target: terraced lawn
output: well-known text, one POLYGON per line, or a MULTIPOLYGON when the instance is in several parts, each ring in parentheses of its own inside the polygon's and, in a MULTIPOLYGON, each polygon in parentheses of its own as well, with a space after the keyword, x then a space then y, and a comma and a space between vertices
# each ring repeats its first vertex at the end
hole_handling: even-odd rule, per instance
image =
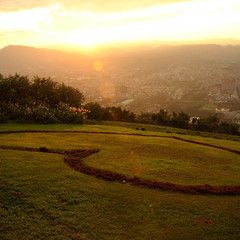
MULTIPOLYGON (((240 155, 223 150, 191 143, 184 142, 179 140, 163 137, 147 137, 139 136, 111 135, 88 133, 20 133, 14 134, 0 135, 0 138, 10 146, 34 147, 37 148, 43 146, 53 149, 58 149, 99 148, 100 152, 89 157, 85 162, 89 166, 105 170, 121 173, 131 177, 138 177, 151 180, 189 185, 207 184, 215 186, 234 185, 239 185, 240 167, 240 155)), ((216 146, 219 141, 222 145, 222 140, 215 140, 216 146)), ((230 141, 225 140, 225 145, 230 141)), ((203 137, 203 142, 207 142, 203 137)))
MULTIPOLYGON (((0 239, 126 239, 132 240, 143 239, 218 239, 235 240, 240 238, 240 196, 232 196, 194 195, 166 192, 102 180, 74 171, 64 163, 62 155, 4 150, 0 150, 0 239)), ((43 146, 54 149, 100 148, 100 152, 92 155, 84 160, 87 165, 126 174, 130 176, 138 176, 153 180, 167 181, 182 184, 210 184, 215 186, 230 185, 239 185, 240 156, 223 150, 180 141, 175 139, 167 138, 98 134, 88 133, 19 133, 13 134, 0 135, 0 145, 10 146, 33 147, 38 148, 43 146)), ((238 150, 239 143, 235 141, 213 139, 187 135, 183 138, 190 138, 200 142, 212 143, 230 147, 235 144, 233 148, 238 150)), ((106 131, 106 127, 96 126, 101 131, 106 131)), ((89 130, 88 126, 81 126, 81 130, 89 130)), ((164 133, 167 137, 173 135, 164 133)))

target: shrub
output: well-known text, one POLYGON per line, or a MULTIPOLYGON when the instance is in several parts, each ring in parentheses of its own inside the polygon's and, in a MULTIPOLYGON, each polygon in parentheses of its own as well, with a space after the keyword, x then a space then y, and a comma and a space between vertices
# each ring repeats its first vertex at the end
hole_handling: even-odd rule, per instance
POLYGON ((8 103, 2 103, 0 107, 0 112, 4 115, 10 120, 19 120, 24 118, 25 117, 24 108, 19 106, 18 104, 8 103))
POLYGON ((55 116, 55 110, 42 105, 37 106, 33 107, 29 113, 26 117, 28 119, 37 123, 46 124, 50 124, 57 123, 59 122, 57 118, 55 116))
POLYGON ((58 120, 59 122, 64 123, 81 124, 83 124, 84 120, 83 119, 82 108, 75 108, 69 107, 69 106, 64 104, 60 104, 56 109, 55 116, 58 120))
POLYGON ((65 104, 60 104, 56 107, 51 108, 45 105, 41 105, 27 106, 19 106, 18 104, 6 103, 2 103, 0 106, 0 122, 6 122, 9 118, 9 120, 13 120, 19 122, 32 122, 44 124, 65 123, 79 124, 83 124, 84 120, 85 110, 82 108, 72 108, 65 104))
POLYGON ((4 123, 7 122, 8 119, 4 114, 0 113, 0 123, 4 123))
POLYGON ((84 121, 82 115, 78 113, 74 113, 70 112, 65 116, 65 118, 63 122, 64 123, 79 124, 83 124, 84 121))

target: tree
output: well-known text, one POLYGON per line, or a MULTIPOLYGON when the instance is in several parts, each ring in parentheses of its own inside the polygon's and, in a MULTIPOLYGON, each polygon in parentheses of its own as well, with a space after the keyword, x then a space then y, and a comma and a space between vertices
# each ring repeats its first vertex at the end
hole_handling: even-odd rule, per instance
POLYGON ((168 112, 167 110, 161 109, 160 109, 159 113, 155 114, 153 114, 152 119, 159 125, 169 125, 170 123, 171 117, 168 112))
POLYGON ((84 104, 84 108, 88 110, 87 114, 86 112, 87 119, 97 120, 101 120, 103 119, 104 111, 102 107, 97 103, 90 102, 85 105, 84 104))
POLYGON ((49 78, 43 78, 35 77, 33 81, 32 88, 32 90, 34 94, 34 99, 36 103, 40 103, 52 107, 56 107, 59 103, 63 103, 68 105, 72 107, 80 107, 82 104, 84 100, 84 96, 83 95, 79 90, 74 88, 70 86, 66 86, 63 82, 61 85, 49 78))
POLYGON ((37 76, 35 76, 33 80, 32 87, 32 91, 35 102, 35 103, 39 104, 39 103, 50 106, 51 107, 55 106, 58 104, 57 89, 57 82, 52 81, 50 78, 40 78, 37 76))
POLYGON ((57 90, 58 98, 58 102, 60 102, 70 105, 68 106, 76 107, 80 107, 82 104, 84 100, 84 96, 83 95, 79 90, 74 88, 70 86, 66 86, 63 82, 62 84, 58 86, 57 90))
POLYGON ((133 122, 135 120, 136 116, 135 114, 129 111, 124 109, 123 111, 121 108, 122 107, 112 107, 111 110, 110 109, 112 115, 113 121, 120 121, 133 122))
POLYGON ((174 112, 173 111, 171 122, 172 122, 172 126, 174 127, 183 128, 188 128, 190 117, 189 115, 183 112, 181 112, 178 114, 177 114, 174 112))
POLYGON ((153 114, 151 113, 141 113, 141 114, 137 116, 137 120, 142 123, 148 123, 153 124, 154 122, 152 118, 153 114))
POLYGON ((221 122, 219 125, 218 132, 228 134, 238 135, 239 134, 238 129, 239 129, 239 125, 234 123, 221 122))
POLYGON ((15 74, 4 78, 1 74, 0 79, 0 102, 10 103, 22 105, 27 105, 32 103, 31 88, 31 84, 29 78, 26 76, 21 76, 17 74, 15 74))

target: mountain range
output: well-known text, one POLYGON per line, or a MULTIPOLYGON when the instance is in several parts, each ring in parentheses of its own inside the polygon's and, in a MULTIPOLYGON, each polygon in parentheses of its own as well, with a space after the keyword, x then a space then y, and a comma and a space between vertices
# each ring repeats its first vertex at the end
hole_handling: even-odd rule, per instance
POLYGON ((229 62, 240 62, 240 45, 233 46, 231 45, 223 46, 211 44, 207 45, 178 45, 174 46, 168 45, 162 45, 158 47, 154 47, 145 46, 132 48, 127 51, 117 51, 116 55, 114 52, 110 55, 104 57, 94 56, 89 56, 77 53, 70 53, 58 50, 20 46, 7 46, 0 50, 0 72, 5 74, 18 72, 23 73, 37 73, 42 71, 48 73, 73 71, 76 70, 88 70, 92 69, 92 65, 95 60, 101 60, 103 63, 106 69, 115 68, 146 68, 156 69, 160 66, 179 64, 209 64, 229 62))

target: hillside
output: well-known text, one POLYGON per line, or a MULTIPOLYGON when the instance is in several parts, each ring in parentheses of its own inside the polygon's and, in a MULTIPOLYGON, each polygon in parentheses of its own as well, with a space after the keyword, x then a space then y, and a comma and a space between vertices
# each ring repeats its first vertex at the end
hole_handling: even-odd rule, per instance
POLYGON ((0 152, 1 164, 0 173, 1 177, 0 234, 0 239, 34 239, 38 238, 57 239, 86 239, 90 240, 105 239, 127 239, 131 240, 140 239, 204 239, 208 240, 223 239, 238 239, 240 235, 239 216, 239 160, 240 138, 226 135, 202 133, 200 137, 194 132, 185 131, 176 133, 176 129, 146 125, 139 125, 120 123, 112 126, 106 122, 101 125, 96 124, 88 125, 42 125, 0 124, 0 152), (147 180, 145 182, 157 181, 165 183, 164 188, 151 187, 144 185, 138 180, 138 186, 129 180, 136 181, 136 177, 147 180), (109 181, 114 171, 118 176, 126 175, 128 178, 109 181), (191 187, 195 188, 200 185, 204 186, 200 192, 183 192, 191 187), (171 183, 186 187, 179 192, 172 188, 171 183), (106 173, 102 177, 91 174, 94 169, 101 173, 106 173), (39 147, 47 147, 47 152, 39 152, 39 147), (235 193, 229 194, 230 189, 234 189, 235 193), (145 127, 145 130, 136 130, 136 125, 139 129, 145 127), (205 191, 212 190, 218 191, 214 193, 205 191), (220 188, 225 191, 219 195, 220 188), (78 164, 82 161, 85 165, 78 164))
POLYGON ((113 62, 115 66, 128 67, 142 68, 146 69, 157 70, 159 67, 171 65, 208 64, 224 63, 231 62, 240 62, 240 45, 234 46, 223 46, 217 45, 211 44, 213 45, 185 45, 175 46, 165 45, 150 49, 146 48, 140 48, 130 53, 125 53, 124 55, 116 56, 112 56, 108 58, 109 62, 113 62))

